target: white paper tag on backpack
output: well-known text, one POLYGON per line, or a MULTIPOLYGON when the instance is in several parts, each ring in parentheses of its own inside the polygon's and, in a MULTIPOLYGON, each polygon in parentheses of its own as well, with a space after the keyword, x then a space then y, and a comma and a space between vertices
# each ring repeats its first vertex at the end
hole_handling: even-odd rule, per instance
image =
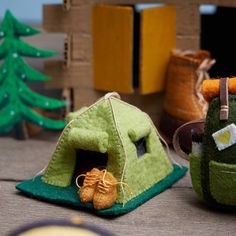
POLYGON ((221 129, 216 132, 212 134, 212 136, 216 144, 219 151, 223 150, 235 144, 236 142, 236 126, 235 124, 231 124, 225 127, 226 128, 221 129))

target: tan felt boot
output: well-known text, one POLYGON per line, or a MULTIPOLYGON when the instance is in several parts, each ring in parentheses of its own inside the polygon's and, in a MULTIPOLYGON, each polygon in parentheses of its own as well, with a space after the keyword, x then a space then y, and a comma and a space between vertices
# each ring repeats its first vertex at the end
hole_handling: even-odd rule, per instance
POLYGON ((105 209, 110 207, 115 203, 117 196, 117 187, 116 189, 117 182, 116 178, 109 172, 107 172, 105 171, 97 186, 94 196, 93 201, 94 208, 98 210, 105 209))
MULTIPOLYGON (((215 60, 211 59, 209 51, 200 50, 196 51, 187 51, 173 50, 171 56, 168 67, 167 74, 166 92, 165 97, 163 110, 158 127, 160 132, 166 140, 167 142, 171 143, 173 135, 176 129, 184 123, 193 120, 206 118, 205 117, 208 106, 201 93, 201 87, 202 81, 209 78, 208 71, 215 62, 215 60)), ((184 140, 191 140, 191 131, 190 133, 190 137, 183 133, 184 140)))
POLYGON ((209 52, 201 50, 197 51, 187 51, 173 50, 168 68, 167 77, 166 94, 164 104, 164 108, 165 112, 179 120, 187 121, 204 118, 207 108, 207 104, 203 97, 201 93, 201 84, 204 79, 209 79, 207 72, 211 67, 214 62, 210 57, 209 52))
POLYGON ((96 168, 93 168, 91 171, 86 173, 85 178, 83 184, 84 185, 80 188, 79 193, 80 198, 81 202, 87 203, 88 202, 92 202, 93 200, 94 195, 95 191, 96 188, 98 183, 102 176, 103 172, 96 168))

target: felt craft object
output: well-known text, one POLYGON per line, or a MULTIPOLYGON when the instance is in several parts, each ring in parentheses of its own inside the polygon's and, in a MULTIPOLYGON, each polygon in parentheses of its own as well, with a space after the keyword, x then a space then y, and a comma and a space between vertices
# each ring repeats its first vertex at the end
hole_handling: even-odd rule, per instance
POLYGON ((64 235, 71 236, 111 236, 115 234, 113 234, 104 229, 102 229, 96 226, 87 224, 82 222, 80 218, 76 217, 73 217, 71 221, 67 220, 46 220, 35 222, 30 224, 24 225, 15 230, 11 232, 10 232, 9 236, 62 236, 66 236, 64 235))
POLYGON ((116 187, 118 183, 117 182, 117 181, 111 173, 106 171, 105 169, 100 171, 99 169, 95 168, 92 169, 92 170, 88 172, 84 175, 81 175, 76 178, 76 184, 79 188, 79 194, 81 202, 85 203, 92 202, 95 209, 99 210, 108 208, 112 206, 114 204, 117 197, 117 191, 116 187), (78 180, 80 176, 85 176, 82 187, 81 188, 78 184, 78 180))
MULTIPOLYGON (((203 81, 202 86, 202 93, 204 97, 205 100, 209 102, 215 97, 219 96, 220 88, 220 80, 218 79, 210 79, 212 80, 207 80, 203 81)), ((228 84, 228 89, 230 94, 236 94, 236 77, 233 77, 229 79, 228 84)))
MULTIPOLYGON (((165 97, 163 110, 159 125, 159 129, 170 144, 175 130, 184 123, 192 120, 204 118, 206 114, 207 104, 204 100, 201 93, 201 85, 202 81, 209 78, 208 71, 215 62, 210 57, 210 52, 202 50, 196 51, 181 51, 176 49, 172 51, 172 52, 168 67, 167 74, 166 92, 165 97)), ((188 137, 182 142, 187 144, 188 137)))
POLYGON ((31 27, 20 22, 13 16, 9 10, 7 10, 0 27, 0 37, 1 41, 0 48, 0 60, 4 60, 0 66, 0 133, 6 133, 10 131, 19 123, 23 121, 27 121, 41 127, 51 129, 61 129, 65 127, 66 123, 65 121, 58 121, 43 117, 32 108, 35 107, 47 110, 56 109, 65 106, 65 102, 43 96, 34 92, 27 86, 25 82, 43 81, 51 79, 32 68, 26 63, 22 57, 31 57, 40 58, 49 57, 55 55, 55 51, 46 51, 32 46, 20 39, 21 36, 31 36, 39 33, 39 31, 31 27))
POLYGON ((86 209, 93 210, 96 214, 105 215, 117 215, 125 213, 134 209, 152 197, 163 191, 174 183, 186 173, 187 168, 178 166, 171 163, 160 141, 157 130, 148 115, 137 108, 129 104, 124 102, 110 94, 102 98, 88 108, 83 108, 83 112, 76 112, 76 116, 70 115, 70 121, 63 131, 60 137, 55 150, 44 174, 31 180, 25 181, 17 185, 17 189, 30 196, 57 203, 63 203, 86 209), (75 178, 79 175, 87 173, 80 170, 84 169, 100 168, 108 170, 117 181, 123 184, 117 184, 117 195, 115 204, 106 209, 96 210, 92 203, 85 203, 78 197, 75 178), (142 155, 137 150, 139 145, 142 145, 142 155), (141 144, 138 141, 143 140, 141 144))
MULTIPOLYGON (((236 109, 236 95, 234 89, 236 86, 236 80, 233 78, 228 80, 228 83, 231 87, 229 94, 221 89, 217 88, 216 84, 221 84, 220 80, 207 81, 203 83, 204 96, 211 99, 206 117, 204 133, 202 135, 201 152, 192 151, 189 155, 190 163, 190 171, 193 187, 196 192, 202 200, 203 200, 210 206, 216 208, 235 211, 236 209, 236 159, 235 155, 236 151, 235 137, 236 109), (222 106, 222 93, 228 97, 228 119, 221 119, 220 113, 222 106)), ((182 127, 180 127, 175 134, 174 139, 174 146, 178 152, 178 145, 175 143, 177 134, 182 127)), ((194 122, 188 124, 193 128, 194 122)), ((198 123, 202 121, 194 121, 198 123)))

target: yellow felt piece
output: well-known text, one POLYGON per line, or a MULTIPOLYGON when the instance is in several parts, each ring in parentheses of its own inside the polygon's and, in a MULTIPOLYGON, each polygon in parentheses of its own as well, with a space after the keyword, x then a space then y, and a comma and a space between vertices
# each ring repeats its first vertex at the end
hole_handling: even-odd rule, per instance
POLYGON ((94 80, 95 89, 109 91, 114 91, 126 93, 133 93, 132 82, 132 60, 133 38, 133 10, 131 6, 125 6, 105 5, 99 4, 94 7, 93 12, 93 58, 94 80))
MULTIPOLYGON (((206 101, 211 101, 214 97, 219 96, 220 86, 220 79, 213 79, 209 80, 204 80, 202 84, 202 93, 206 101)), ((236 94, 236 77, 233 77, 228 80, 228 89, 230 94, 236 94)))
POLYGON ((212 134, 212 136, 214 140, 219 151, 223 150, 235 144, 236 142, 236 125, 233 123, 227 126, 222 129, 219 130, 212 134))
POLYGON ((229 130, 226 130, 226 131, 218 135, 216 138, 217 141, 222 143, 225 144, 229 144, 231 139, 231 134, 229 130))
POLYGON ((140 90, 142 94, 147 94, 155 92, 161 92, 164 88, 166 71, 170 56, 171 49, 176 48, 176 8, 173 6, 163 6, 158 8, 144 9, 141 13, 141 42, 140 51, 141 49, 140 58, 140 83, 141 87, 140 90))
POLYGON ((77 235, 86 236, 99 236, 99 234, 89 231, 90 230, 75 227, 63 226, 47 226, 43 227, 35 228, 21 234, 19 235, 22 236, 62 236, 68 235, 71 236, 79 236, 77 235))

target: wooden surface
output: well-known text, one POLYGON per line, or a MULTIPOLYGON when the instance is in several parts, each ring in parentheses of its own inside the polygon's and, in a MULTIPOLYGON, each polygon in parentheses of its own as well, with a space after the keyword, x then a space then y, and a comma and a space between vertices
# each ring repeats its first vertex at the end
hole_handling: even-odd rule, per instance
MULTIPOLYGON (((110 219, 101 218, 79 210, 47 203, 28 198, 22 195, 15 189, 15 185, 20 180, 31 178, 47 164, 54 149, 59 133, 49 132, 45 131, 33 139, 25 141, 17 141, 9 137, 0 137, 0 200, 0 235, 5 235, 11 230, 23 224, 39 220, 51 218, 62 219, 69 219, 75 215, 80 216, 83 220, 89 224, 96 225, 115 233, 117 235, 156 235, 160 236, 177 235, 208 235, 235 235, 236 229, 236 215, 217 212, 207 209, 197 198, 191 187, 191 182, 188 174, 171 188, 150 200, 135 210, 125 215, 110 219)), ((187 165, 185 161, 181 160, 175 155, 175 159, 187 165)))

